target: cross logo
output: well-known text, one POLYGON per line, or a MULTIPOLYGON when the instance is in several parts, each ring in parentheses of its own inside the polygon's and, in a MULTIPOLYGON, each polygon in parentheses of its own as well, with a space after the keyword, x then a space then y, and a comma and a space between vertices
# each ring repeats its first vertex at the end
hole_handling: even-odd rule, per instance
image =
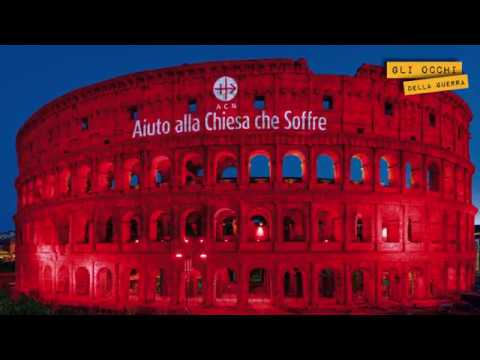
POLYGON ((217 99, 221 101, 229 101, 233 99, 236 95, 238 91, 238 86, 236 81, 232 77, 224 76, 216 80, 213 87, 213 92, 217 99))

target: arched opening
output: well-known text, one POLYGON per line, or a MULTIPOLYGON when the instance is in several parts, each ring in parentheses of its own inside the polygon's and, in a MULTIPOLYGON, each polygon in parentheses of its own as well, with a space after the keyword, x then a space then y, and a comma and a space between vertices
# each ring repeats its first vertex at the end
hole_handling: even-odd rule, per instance
POLYGON ((405 168, 405 186, 408 190, 409 189, 412 187, 413 183, 412 167, 410 163, 411 162, 407 162, 405 168))
POLYGON ((187 185, 202 185, 204 176, 204 171, 203 160, 199 154, 195 154, 187 157, 184 163, 184 183, 187 185))
POLYGON ((424 293, 424 284, 423 273, 422 271, 418 269, 414 269, 414 270, 409 271, 407 275, 408 287, 408 296, 413 299, 423 299, 425 294, 424 293))
POLYGON ((319 155, 317 158, 317 183, 335 183, 335 172, 334 161, 330 156, 326 155, 319 155))
POLYGON ((82 267, 78 269, 77 270, 75 274, 75 289, 76 295, 81 296, 88 296, 90 292, 90 283, 89 272, 86 268, 82 267))
POLYGON ((160 269, 157 273, 155 277, 155 295, 158 297, 164 297, 168 295, 166 279, 166 272, 164 269, 160 269))
POLYGON ((362 160, 357 156, 353 156, 351 159, 350 166, 350 179, 352 183, 358 184, 362 184, 364 181, 364 168, 362 160))
POLYGON ((412 220, 409 216, 407 222, 407 240, 410 242, 416 242, 414 237, 413 235, 412 220))
POLYGON ((225 305, 229 304, 233 305, 236 304, 238 296, 238 278, 237 273, 233 270, 229 268, 223 268, 218 270, 215 274, 215 299, 217 303, 225 304, 225 305))
POLYGON ((61 218, 57 220, 58 222, 56 227, 58 244, 60 245, 64 245, 68 244, 70 235, 70 224, 67 218, 61 218))
POLYGON ((233 210, 228 209, 224 209, 217 213, 216 220, 216 242, 233 242, 237 240, 238 230, 238 220, 236 214, 233 210))
POLYGON ((263 268, 256 268, 250 271, 249 278, 249 293, 251 297, 258 298, 270 298, 270 285, 268 276, 267 271, 263 268))
POLYGON ((250 235, 249 237, 250 241, 259 242, 264 242, 270 240, 269 233, 269 225, 266 217, 260 214, 254 214, 250 219, 250 235))
POLYGON ((317 234, 317 241, 325 243, 331 242, 335 241, 334 231, 335 225, 335 221, 330 213, 326 211, 319 211, 317 218, 316 228, 317 234))
POLYGON ((43 275, 44 285, 44 292, 47 294, 51 294, 53 290, 53 279, 52 270, 50 266, 45 266, 43 275))
POLYGON ((172 240, 173 227, 171 217, 168 213, 156 213, 152 218, 153 220, 151 226, 151 240, 159 242, 168 242, 172 240))
POLYGON ((140 242, 141 234, 141 218, 132 211, 128 211, 122 218, 121 227, 121 237, 123 242, 134 244, 138 244, 140 242))
POLYGON ((138 221, 135 219, 130 219, 129 224, 129 237, 128 241, 131 243, 138 243, 139 241, 139 228, 138 221))
POLYGON ((113 190, 115 187, 115 181, 114 176, 113 165, 111 162, 107 162, 100 165, 99 173, 99 184, 102 190, 113 190))
POLYGON ((57 289, 57 294, 62 295, 68 295, 69 291, 69 275, 68 270, 66 266, 62 266, 58 272, 57 289))
POLYGON ((110 297, 112 294, 113 283, 113 279, 112 272, 107 268, 102 268, 98 271, 97 276, 96 293, 98 297, 102 299, 110 297))
POLYGON ((72 179, 71 172, 67 169, 65 169, 61 172, 60 177, 60 192, 64 195, 71 195, 72 191, 72 179))
POLYGON ((440 185, 439 180, 439 172, 438 167, 436 164, 432 164, 428 167, 427 172, 427 188, 429 191, 438 192, 439 190, 440 185))
POLYGON ((283 219, 283 231, 284 241, 289 242, 301 242, 305 240, 304 233, 304 222, 302 210, 292 209, 287 211, 283 219))
POLYGON ((262 154, 258 154, 251 157, 250 160, 249 165, 250 183, 268 183, 270 180, 271 169, 270 168, 270 160, 268 156, 262 154))
POLYGON ((140 187, 140 179, 136 172, 130 172, 129 175, 129 188, 134 190, 138 190, 140 187))
POLYGON ((359 215, 357 215, 355 222, 355 241, 360 242, 365 242, 366 240, 364 229, 364 222, 361 216, 359 215))
POLYGON ((164 156, 160 156, 155 158, 153 162, 153 171, 154 183, 156 187, 161 187, 161 186, 170 182, 171 174, 171 167, 169 158, 164 156))
POLYGON ((284 296, 287 298, 303 298, 303 281, 302 274, 299 269, 294 268, 293 271, 286 271, 284 274, 284 296))
POLYGON ((335 296, 335 272, 331 269, 324 269, 320 272, 319 283, 319 296, 322 298, 334 298, 335 296))
POLYGON ((128 294, 130 298, 137 298, 140 292, 139 285, 140 276, 139 273, 137 269, 131 269, 129 273, 128 284, 128 294))
POLYGON ((91 236, 93 229, 92 221, 87 219, 85 222, 83 230, 83 234, 81 243, 86 244, 90 243, 91 239, 91 236))
POLYGON ((355 270, 352 274, 352 298, 355 303, 362 303, 366 302, 367 298, 366 286, 365 281, 365 275, 363 270, 355 270))
POLYGON ((113 220, 112 218, 108 218, 105 225, 105 232, 103 240, 105 240, 102 242, 108 243, 112 243, 113 241, 114 233, 113 220))
POLYGON ((390 301, 399 301, 401 298, 401 290, 400 277, 396 271, 383 271, 381 277, 381 283, 382 299, 390 301))
POLYGON ((290 183, 297 183, 302 182, 304 173, 304 164, 302 159, 300 155, 294 154, 288 154, 284 156, 282 164, 282 178, 283 182, 290 183))
POLYGON ((218 157, 216 167, 216 175, 217 183, 237 183, 238 173, 237 164, 237 160, 233 155, 229 154, 223 154, 218 157))
POLYGON ((379 171, 380 181, 381 186, 387 187, 390 186, 390 176, 391 178, 390 171, 390 167, 388 162, 383 156, 380 160, 380 167, 379 171))
POLYGON ((199 211, 195 211, 190 213, 186 216, 185 225, 185 236, 189 238, 195 238, 199 237, 204 236, 203 227, 203 222, 202 215, 199 211))
POLYGON ((203 299, 204 294, 205 290, 204 288, 205 286, 204 281, 202 275, 200 271, 196 269, 192 269, 188 275, 186 287, 186 295, 188 299, 192 299, 199 304, 203 299))

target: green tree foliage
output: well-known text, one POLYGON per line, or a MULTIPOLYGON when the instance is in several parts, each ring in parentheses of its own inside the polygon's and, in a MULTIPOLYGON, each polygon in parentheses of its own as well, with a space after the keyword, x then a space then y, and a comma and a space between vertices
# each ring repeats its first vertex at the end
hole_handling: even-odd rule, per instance
POLYGON ((0 290, 0 315, 50 315, 54 313, 48 306, 44 305, 33 299, 24 295, 20 295, 18 299, 14 300, 8 295, 6 291, 0 290))

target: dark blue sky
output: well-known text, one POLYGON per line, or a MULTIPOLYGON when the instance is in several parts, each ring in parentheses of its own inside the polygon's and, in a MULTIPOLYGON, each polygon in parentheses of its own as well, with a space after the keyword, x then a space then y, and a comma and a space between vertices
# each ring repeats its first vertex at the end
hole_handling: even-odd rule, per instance
MULTIPOLYGON (((480 164, 480 123, 477 118, 480 113, 480 106, 478 86, 480 78, 480 46, 297 46, 109 46, 97 45, 95 46, 0 46, 0 69, 1 129, 0 150, 3 166, 0 181, 0 197, 2 201, 0 208, 0 231, 13 229, 12 217, 16 208, 16 198, 14 184, 17 173, 15 146, 15 137, 18 130, 30 115, 47 102, 74 89, 96 82, 132 72, 196 62, 233 59, 276 58, 280 57, 295 58, 305 57, 314 72, 353 75, 362 62, 383 65, 386 60, 456 60, 463 61, 463 71, 469 75, 470 89, 457 91, 470 105, 474 114, 474 119, 471 126, 472 140, 470 147, 472 159, 477 168, 480 164)), ((477 207, 480 205, 480 175, 477 171, 474 177, 473 187, 474 201, 477 207)), ((477 214, 476 223, 480 223, 480 219, 477 214)))

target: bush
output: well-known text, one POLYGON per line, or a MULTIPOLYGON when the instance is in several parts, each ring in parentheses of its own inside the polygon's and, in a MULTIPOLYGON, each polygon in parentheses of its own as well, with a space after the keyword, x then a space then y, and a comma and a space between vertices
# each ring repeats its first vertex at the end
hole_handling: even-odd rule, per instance
POLYGON ((4 272, 9 273, 15 272, 15 262, 5 262, 1 260, 0 261, 0 272, 4 272))
POLYGON ((53 311, 49 307, 45 305, 40 303, 34 299, 26 296, 22 294, 16 301, 10 298, 6 291, 0 291, 0 315, 52 315, 53 311))

